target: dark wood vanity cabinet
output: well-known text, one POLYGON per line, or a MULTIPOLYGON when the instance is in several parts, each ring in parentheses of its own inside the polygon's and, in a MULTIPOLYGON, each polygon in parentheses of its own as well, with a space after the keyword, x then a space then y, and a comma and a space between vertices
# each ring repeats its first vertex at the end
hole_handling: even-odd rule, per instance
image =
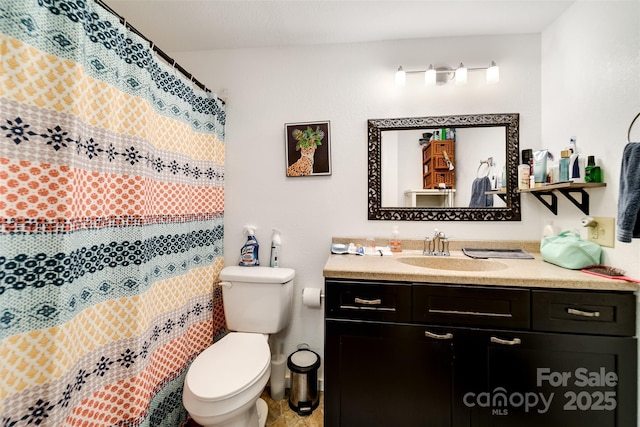
POLYGON ((325 291, 325 427, 385 426, 430 427, 539 426, 552 427, 578 426, 617 427, 636 426, 637 398, 637 343, 635 337, 636 297, 630 292, 567 291, 519 288, 327 279, 325 291))
POLYGON ((415 325, 374 322, 332 321, 328 320, 326 326, 325 379, 325 426, 451 426, 452 402, 452 344, 445 341, 432 341, 424 339, 424 328, 415 325), (435 381, 439 387, 431 386, 435 381))

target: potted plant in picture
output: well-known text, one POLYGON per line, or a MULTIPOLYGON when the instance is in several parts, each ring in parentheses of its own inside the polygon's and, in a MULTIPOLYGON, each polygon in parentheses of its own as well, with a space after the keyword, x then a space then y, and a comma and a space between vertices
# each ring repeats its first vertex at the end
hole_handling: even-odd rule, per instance
POLYGON ((293 130, 291 134, 294 140, 296 141, 295 150, 301 153, 299 159, 287 168, 287 176, 302 176, 311 175, 313 171, 314 155, 317 147, 321 145, 325 135, 324 131, 318 126, 314 130, 311 126, 307 126, 305 130, 302 130, 297 128, 293 130))

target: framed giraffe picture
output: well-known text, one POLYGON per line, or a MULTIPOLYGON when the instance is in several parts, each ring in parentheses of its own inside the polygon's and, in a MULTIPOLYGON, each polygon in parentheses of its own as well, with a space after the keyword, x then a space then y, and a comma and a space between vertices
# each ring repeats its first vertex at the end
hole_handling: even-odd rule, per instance
POLYGON ((289 123, 285 124, 286 172, 286 177, 295 177, 314 176, 331 175, 331 168, 330 125, 330 121, 317 121, 315 122, 289 123))

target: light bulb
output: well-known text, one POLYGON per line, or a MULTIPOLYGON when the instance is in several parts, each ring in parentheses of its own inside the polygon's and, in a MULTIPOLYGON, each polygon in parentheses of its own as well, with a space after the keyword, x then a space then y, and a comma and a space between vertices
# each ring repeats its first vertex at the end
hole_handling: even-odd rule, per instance
POLYGON ((436 81, 437 73, 432 64, 430 64, 429 68, 425 73, 425 85, 433 86, 436 85, 436 81))
POLYGON ((403 69, 401 65, 395 74, 395 82, 397 86, 405 86, 406 82, 406 73, 403 69))
POLYGON ((486 82, 489 84, 494 84, 499 82, 499 68, 494 61, 492 61, 490 66, 486 71, 486 82))
POLYGON ((456 69, 455 74, 455 84, 458 85, 463 85, 467 83, 467 68, 464 67, 463 63, 460 63, 459 67, 456 69))

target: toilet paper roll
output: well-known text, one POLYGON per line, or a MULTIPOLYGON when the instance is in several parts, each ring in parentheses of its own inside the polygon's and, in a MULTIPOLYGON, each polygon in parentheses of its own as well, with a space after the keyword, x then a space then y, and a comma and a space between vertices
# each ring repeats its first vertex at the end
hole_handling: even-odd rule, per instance
POLYGON ((285 392, 286 357, 283 355, 273 355, 271 361, 270 388, 270 395, 273 401, 277 401, 283 399, 285 392))
POLYGON ((317 288, 304 288, 302 297, 304 305, 310 307, 320 307, 321 303, 321 289, 317 288))

